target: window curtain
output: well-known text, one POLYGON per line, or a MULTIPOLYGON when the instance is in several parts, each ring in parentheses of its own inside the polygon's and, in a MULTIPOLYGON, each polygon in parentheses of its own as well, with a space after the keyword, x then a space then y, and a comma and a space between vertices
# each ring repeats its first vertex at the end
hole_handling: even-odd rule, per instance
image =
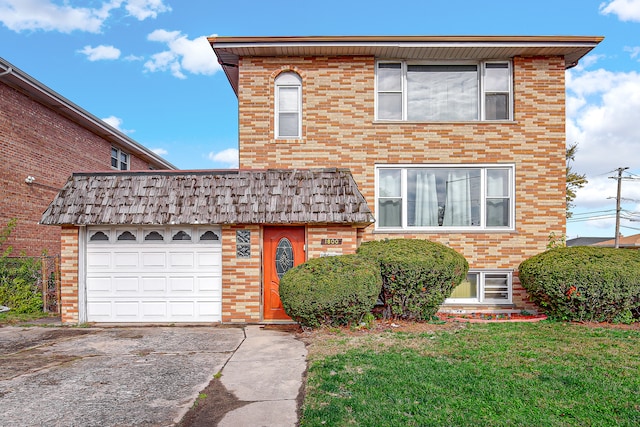
POLYGON ((476 65, 409 65, 407 73, 407 86, 408 120, 421 121, 431 121, 452 120, 461 121, 478 119, 478 74, 476 65))
POLYGON ((462 170, 451 170, 448 174, 446 184, 446 201, 443 226, 471 226, 471 197, 470 172, 462 170))
POLYGON ((414 224, 409 224, 416 226, 438 226, 438 204, 435 173, 428 171, 415 171, 415 197, 414 224))

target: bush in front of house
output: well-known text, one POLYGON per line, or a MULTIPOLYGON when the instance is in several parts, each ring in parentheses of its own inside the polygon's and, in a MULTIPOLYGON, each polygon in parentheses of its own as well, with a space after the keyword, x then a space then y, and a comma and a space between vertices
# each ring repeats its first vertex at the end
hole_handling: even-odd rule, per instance
POLYGON ((43 307, 42 296, 38 283, 38 279, 40 272, 39 267, 40 263, 38 258, 20 258, 22 259, 12 260, 0 259, 0 304, 10 308, 12 313, 36 313, 41 312, 43 307))
POLYGON ((522 284, 532 299, 548 316, 559 320, 576 321, 627 322, 632 320, 633 312, 637 313, 640 306, 640 251, 592 247, 563 247, 553 249, 534 256, 522 262, 519 268, 519 277, 522 284))
POLYGON ((362 243, 358 250, 358 255, 374 260, 379 264, 382 276, 383 288, 380 298, 384 304, 384 317, 421 320, 429 320, 434 316, 440 306, 453 290, 467 276, 468 264, 465 258, 454 250, 438 243, 419 239, 393 239, 362 243))
POLYGON ((359 322, 361 318, 373 308, 382 286, 379 268, 375 262, 353 255, 342 255, 310 259, 306 262, 287 271, 280 281, 279 292, 285 312, 294 320, 307 327, 317 327, 322 325, 339 326, 359 322))
MULTIPOLYGON (((36 313, 42 311, 42 295, 38 283, 40 275, 40 262, 39 258, 26 257, 12 257, 8 256, 12 253, 12 247, 8 247, 4 252, 0 253, 0 305, 9 307, 13 313, 36 313)), ((11 219, 8 223, 0 229, 0 246, 7 240, 17 223, 16 219, 11 219)))

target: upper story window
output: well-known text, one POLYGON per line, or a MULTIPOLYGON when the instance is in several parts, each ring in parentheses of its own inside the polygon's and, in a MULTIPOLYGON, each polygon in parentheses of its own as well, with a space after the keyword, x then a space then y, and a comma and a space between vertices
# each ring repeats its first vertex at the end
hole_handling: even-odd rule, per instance
POLYGON ((378 61, 377 66, 376 92, 377 120, 418 121, 428 122, 446 121, 510 120, 512 116, 512 74, 510 61, 491 61, 447 64, 439 63, 418 63, 403 61, 378 61))
POLYGON ((126 153, 112 146, 111 151, 111 168, 119 170, 129 170, 129 155, 126 153))
POLYGON ((293 72, 285 72, 277 76, 275 80, 275 131, 277 139, 293 139, 301 137, 302 127, 302 81, 299 75, 293 72))
POLYGON ((388 166, 376 166, 376 229, 381 230, 476 230, 514 229, 514 197, 513 166, 505 165, 466 165, 444 166, 436 165, 388 166))

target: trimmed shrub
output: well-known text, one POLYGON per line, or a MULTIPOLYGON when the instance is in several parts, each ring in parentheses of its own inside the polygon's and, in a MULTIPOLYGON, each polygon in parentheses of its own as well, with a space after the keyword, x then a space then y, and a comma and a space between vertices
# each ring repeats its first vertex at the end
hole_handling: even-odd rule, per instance
POLYGON ((549 316, 558 320, 611 322, 629 320, 634 312, 640 307, 640 252, 631 250, 591 247, 567 247, 553 249, 534 256, 522 262, 519 268, 520 281, 534 302, 549 316))
POLYGON ((339 326, 357 322, 373 308, 382 286, 379 269, 375 262, 353 255, 342 255, 311 259, 304 263, 287 271, 280 281, 279 292, 285 312, 294 320, 307 327, 317 327, 321 325, 339 326))
POLYGON ((384 304, 384 316, 405 319, 427 320, 434 316, 440 306, 458 284, 467 276, 468 264, 465 258, 454 250, 438 243, 417 239, 395 239, 393 240, 374 241, 363 243, 358 250, 358 255, 378 261, 382 275, 383 289, 380 297, 384 304))

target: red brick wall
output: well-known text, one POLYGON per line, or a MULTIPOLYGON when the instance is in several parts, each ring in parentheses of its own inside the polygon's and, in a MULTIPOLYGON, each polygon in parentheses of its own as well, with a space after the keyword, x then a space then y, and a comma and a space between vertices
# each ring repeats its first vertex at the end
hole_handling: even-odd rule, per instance
MULTIPOLYGON (((13 246, 15 256, 22 250, 28 255, 40 255, 44 249, 52 256, 60 253, 60 227, 38 225, 41 215, 73 172, 111 170, 111 143, 7 86, 0 81, 0 151, 2 158, 0 169, 0 228, 4 227, 11 218, 17 218, 18 224, 10 239, 0 250, 4 250, 9 245, 13 246), (24 182, 28 175, 35 177, 35 182, 29 185, 24 182)), ((145 170, 150 166, 138 157, 131 156, 130 169, 145 170)))
MULTIPOLYGON (((345 167, 350 169, 371 209, 375 211, 374 164, 440 164, 515 163, 515 231, 477 232, 374 233, 374 226, 368 227, 362 235, 363 240, 404 237, 430 239, 452 247, 467 258, 472 268, 497 268, 516 269, 522 260, 545 250, 550 233, 562 234, 565 230, 565 112, 564 60, 559 57, 518 57, 513 60, 514 78, 514 120, 509 122, 422 123, 412 122, 388 123, 374 121, 374 57, 310 57, 306 58, 240 58, 239 114, 240 168, 312 167, 345 167), (303 82, 303 134, 300 140, 275 140, 274 135, 274 99, 273 82, 276 75, 285 70, 294 70, 301 75, 303 82)), ((516 278, 514 282, 514 294, 519 300, 522 290, 516 278)))

